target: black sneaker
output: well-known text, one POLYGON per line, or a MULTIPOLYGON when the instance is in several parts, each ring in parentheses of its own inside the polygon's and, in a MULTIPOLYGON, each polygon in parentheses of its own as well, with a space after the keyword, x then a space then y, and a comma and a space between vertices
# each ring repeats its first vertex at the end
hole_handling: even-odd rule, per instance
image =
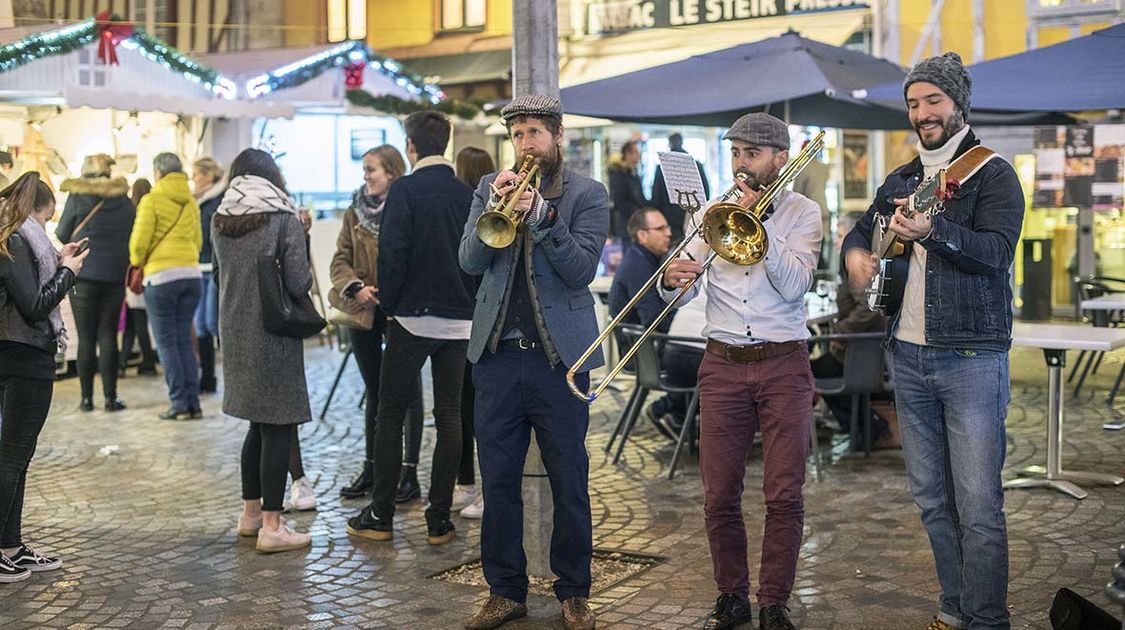
POLYGON ((455 538, 455 529, 453 524, 447 519, 434 523, 428 523, 428 543, 431 545, 440 545, 445 544, 451 541, 455 538))
POLYGON ((741 625, 752 621, 752 612, 748 600, 735 594, 729 593, 724 593, 717 598, 715 608, 706 620, 703 626, 703 630, 731 630, 741 625))
POLYGON ((158 416, 160 419, 174 421, 190 420, 192 418, 191 411, 187 410, 178 410, 174 408, 170 408, 158 416))
POLYGON ((760 610, 760 630, 797 630, 796 626, 791 621, 788 614, 788 609, 785 605, 779 604, 769 606, 765 607, 760 610))
POLYGON ((374 515, 371 506, 367 506, 356 516, 348 520, 347 527, 347 534, 378 541, 388 541, 393 539, 393 525, 391 519, 384 519, 374 515))
POLYGON ((60 559, 47 557, 40 554, 23 544, 16 553, 10 557, 11 563, 18 567, 24 568, 32 572, 39 572, 59 569, 63 566, 60 559))
POLYGON ((29 579, 31 576, 31 571, 27 568, 18 566, 12 563, 7 557, 0 553, 0 583, 13 583, 29 579))
POLYGON ((127 405, 117 396, 105 398, 104 408, 106 411, 113 412, 119 411, 127 409, 127 405))
POLYGON ((189 410, 190 419, 195 420, 203 418, 203 411, 199 408, 194 408, 189 410))

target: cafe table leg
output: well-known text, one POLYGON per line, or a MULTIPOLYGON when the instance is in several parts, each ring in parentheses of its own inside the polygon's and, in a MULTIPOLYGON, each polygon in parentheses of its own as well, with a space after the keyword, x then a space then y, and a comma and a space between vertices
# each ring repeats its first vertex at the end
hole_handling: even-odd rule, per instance
POLYGON ((1063 471, 1061 463, 1061 449, 1063 438, 1063 426, 1064 416, 1062 382, 1062 374, 1065 363, 1065 350, 1052 350, 1044 349, 1048 370, 1049 402, 1047 448, 1047 466, 1032 466, 1016 473, 1022 476, 1035 476, 1040 478, 1015 479, 1004 483, 1004 488, 1023 488, 1046 487, 1066 493, 1077 499, 1084 499, 1088 494, 1071 481, 1120 485, 1125 479, 1112 475, 1074 471, 1063 471))

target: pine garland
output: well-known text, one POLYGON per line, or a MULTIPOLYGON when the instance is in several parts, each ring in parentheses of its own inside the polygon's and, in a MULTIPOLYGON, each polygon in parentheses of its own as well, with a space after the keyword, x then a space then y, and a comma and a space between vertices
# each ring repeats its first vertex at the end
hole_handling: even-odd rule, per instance
POLYGON ((405 100, 393 95, 384 95, 376 96, 362 89, 356 89, 345 92, 348 102, 355 106, 371 108, 382 113, 393 115, 408 115, 420 111, 429 110, 438 111, 450 116, 468 120, 474 118, 483 111, 484 101, 466 101, 450 98, 440 101, 436 104, 426 100, 405 100))
POLYGON ((149 34, 137 26, 130 40, 136 43, 140 51, 147 57, 164 65, 172 70, 198 79, 205 87, 210 88, 217 85, 221 76, 219 72, 195 61, 175 48, 168 45, 162 40, 149 34))

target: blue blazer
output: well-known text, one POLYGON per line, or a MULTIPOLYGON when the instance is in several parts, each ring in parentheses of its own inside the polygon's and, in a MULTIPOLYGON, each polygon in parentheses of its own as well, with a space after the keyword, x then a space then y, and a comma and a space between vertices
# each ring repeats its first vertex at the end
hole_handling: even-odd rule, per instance
MULTIPOLYGON (((556 222, 548 228, 533 230, 532 273, 538 296, 538 304, 550 338, 564 364, 570 369, 598 335, 598 326, 594 309, 595 299, 588 287, 595 277, 609 228, 609 202, 605 187, 597 181, 571 172, 564 167, 559 176, 563 178, 561 196, 546 198, 559 214, 556 222)), ((459 247, 459 259, 462 270, 471 275, 483 276, 477 294, 467 358, 475 364, 486 350, 509 288, 509 278, 517 262, 515 258, 516 244, 504 249, 494 249, 484 244, 476 234, 475 223, 484 210, 491 193, 490 185, 497 173, 482 178, 475 192, 471 210, 459 247)), ((603 366, 604 360, 600 347, 577 371, 582 372, 603 366)))

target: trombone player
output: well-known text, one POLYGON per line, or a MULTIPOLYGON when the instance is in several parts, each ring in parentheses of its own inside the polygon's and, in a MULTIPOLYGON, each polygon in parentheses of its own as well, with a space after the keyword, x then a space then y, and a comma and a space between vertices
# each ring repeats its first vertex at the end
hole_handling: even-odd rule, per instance
MULTIPOLYGON (((822 237, 819 205, 797 193, 782 189, 761 217, 768 236, 768 252, 759 264, 742 267, 717 258, 706 284, 706 352, 698 373, 701 405, 700 462, 705 493, 705 520, 719 596, 703 627, 707 630, 726 630, 751 621, 746 535, 741 505, 746 463, 756 430, 762 430, 766 512, 757 597, 761 630, 794 629, 786 605, 793 586, 802 534, 804 508, 802 495, 814 388, 809 361, 804 296, 814 278, 822 237)), ((729 140, 733 173, 746 175, 748 183, 734 177, 741 194, 736 203, 747 209, 755 207, 764 188, 776 180, 789 159, 790 141, 787 124, 765 113, 750 113, 736 120, 723 138, 729 140)), ((685 249, 685 256, 668 264, 661 282, 661 295, 670 302, 702 272, 708 244, 697 238, 685 249)), ((691 300, 700 291, 698 282, 682 295, 681 303, 691 300)))
POLYGON ((523 544, 522 473, 533 426, 552 489, 554 521, 550 555, 551 568, 558 578, 553 587, 562 607, 567 630, 592 630, 596 623, 587 601, 591 584, 592 528, 588 486, 588 456, 584 445, 590 416, 587 404, 571 395, 564 374, 574 366, 584 387, 589 385, 589 370, 604 364, 600 352, 576 366, 577 358, 598 335, 593 296, 587 287, 595 276, 609 226, 608 194, 602 184, 566 169, 561 152, 563 107, 557 98, 540 94, 515 97, 500 113, 520 163, 530 156, 540 169, 539 188, 528 185, 518 192, 526 177, 509 170, 483 177, 477 189, 459 249, 460 266, 468 274, 481 276, 468 350, 476 391, 475 426, 485 502, 481 539, 482 562, 491 597, 464 625, 469 630, 491 629, 526 615, 528 580, 523 544), (501 230, 479 228, 507 223, 480 218, 487 211, 513 206, 515 237, 509 246, 494 247, 487 244, 501 230))

